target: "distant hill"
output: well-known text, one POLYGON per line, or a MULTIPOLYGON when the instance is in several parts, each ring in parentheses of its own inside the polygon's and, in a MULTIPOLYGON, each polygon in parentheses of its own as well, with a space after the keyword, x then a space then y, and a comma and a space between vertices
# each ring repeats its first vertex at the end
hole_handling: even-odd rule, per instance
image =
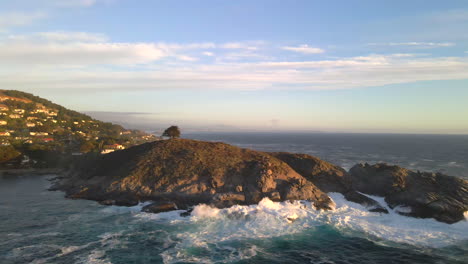
POLYGON ((32 94, 14 90, 0 90, 0 166, 8 161, 16 164, 30 165, 40 162, 44 152, 59 154, 72 154, 77 155, 90 152, 101 153, 107 153, 157 139, 153 135, 137 130, 129 130, 119 125, 94 119, 87 115, 74 111, 32 94), (29 159, 31 155, 34 159, 29 159))

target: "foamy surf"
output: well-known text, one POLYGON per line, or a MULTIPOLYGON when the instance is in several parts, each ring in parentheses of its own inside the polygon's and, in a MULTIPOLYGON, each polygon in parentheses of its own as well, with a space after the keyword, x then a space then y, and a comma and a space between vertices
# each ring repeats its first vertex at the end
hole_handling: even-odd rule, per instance
MULTIPOLYGON (((165 213, 154 216, 144 213, 138 214, 140 218, 190 222, 197 226, 193 229, 178 235, 185 245, 202 246, 213 241, 225 241, 252 238, 266 238, 298 233, 315 226, 324 225, 329 225, 337 229, 342 233, 352 236, 357 236, 381 243, 392 242, 407 244, 415 246, 438 248, 456 244, 468 240, 468 221, 462 221, 451 225, 439 222, 433 219, 421 219, 403 216, 396 212, 409 210, 403 207, 393 210, 388 207, 383 198, 371 197, 377 200, 389 210, 389 214, 370 212, 364 207, 358 204, 348 201, 340 193, 329 193, 330 197, 336 202, 336 210, 326 211, 315 210, 312 203, 304 201, 284 202, 274 202, 265 197, 258 205, 243 206, 237 205, 224 209, 214 208, 204 204, 196 206, 193 211, 191 217, 185 218, 180 217, 178 213, 165 213)), ((468 218, 468 212, 464 216, 468 218)))

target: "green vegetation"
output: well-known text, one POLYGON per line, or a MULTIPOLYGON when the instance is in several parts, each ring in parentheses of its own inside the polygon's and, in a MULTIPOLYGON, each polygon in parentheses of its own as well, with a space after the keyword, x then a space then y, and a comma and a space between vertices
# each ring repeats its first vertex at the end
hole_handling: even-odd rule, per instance
POLYGON ((0 163, 4 163, 5 162, 16 158, 21 155, 21 153, 11 146, 0 146, 0 163))
MULTIPOLYGON (((5 147, 5 152, 12 152, 1 156, 5 157, 0 161, 0 165, 20 156, 32 158, 35 162, 33 166, 54 166, 61 157, 54 155, 58 153, 63 156, 105 151, 109 152, 150 141, 157 140, 154 136, 138 130, 128 130, 119 125, 93 119, 89 116, 66 108, 34 95, 14 90, 0 90, 0 144, 5 147)), ((23 165, 32 165, 23 161, 23 165)))
POLYGON ((175 138, 179 138, 181 134, 180 129, 179 130, 178 126, 172 126, 168 128, 163 132, 162 136, 171 138, 171 139, 175 138))

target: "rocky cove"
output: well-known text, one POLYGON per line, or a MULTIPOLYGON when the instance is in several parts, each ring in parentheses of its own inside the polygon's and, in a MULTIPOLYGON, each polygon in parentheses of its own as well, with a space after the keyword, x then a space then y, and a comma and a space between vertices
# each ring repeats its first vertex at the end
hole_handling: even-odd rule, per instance
POLYGON ((383 197, 390 207, 399 209, 397 213, 411 217, 430 218, 447 223, 454 223, 464 219, 464 212, 468 210, 468 181, 463 179, 438 173, 416 172, 399 167, 385 164, 357 164, 348 171, 311 155, 280 152, 263 152, 240 148, 223 143, 180 139, 173 139, 143 144, 102 156, 85 156, 75 162, 64 176, 57 179, 52 189, 65 191, 67 198, 94 200, 107 205, 118 205, 131 206, 143 201, 154 201, 141 210, 154 213, 179 209, 187 210, 186 214, 190 213, 190 207, 203 203, 214 207, 223 208, 238 204, 243 205, 256 204, 266 197, 273 201, 306 200, 311 201, 317 210, 333 210, 334 202, 326 193, 333 192, 341 193, 347 200, 364 205, 371 211, 387 213, 387 209, 370 195, 383 197))

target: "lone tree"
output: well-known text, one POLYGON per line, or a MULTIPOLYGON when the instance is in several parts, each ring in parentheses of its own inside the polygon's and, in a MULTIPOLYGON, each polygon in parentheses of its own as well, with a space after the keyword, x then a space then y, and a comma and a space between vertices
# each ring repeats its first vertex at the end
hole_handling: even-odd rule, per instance
POLYGON ((179 128, 177 127, 179 126, 172 126, 168 128, 163 132, 162 136, 168 137, 172 139, 175 138, 179 138, 181 133, 179 128))

